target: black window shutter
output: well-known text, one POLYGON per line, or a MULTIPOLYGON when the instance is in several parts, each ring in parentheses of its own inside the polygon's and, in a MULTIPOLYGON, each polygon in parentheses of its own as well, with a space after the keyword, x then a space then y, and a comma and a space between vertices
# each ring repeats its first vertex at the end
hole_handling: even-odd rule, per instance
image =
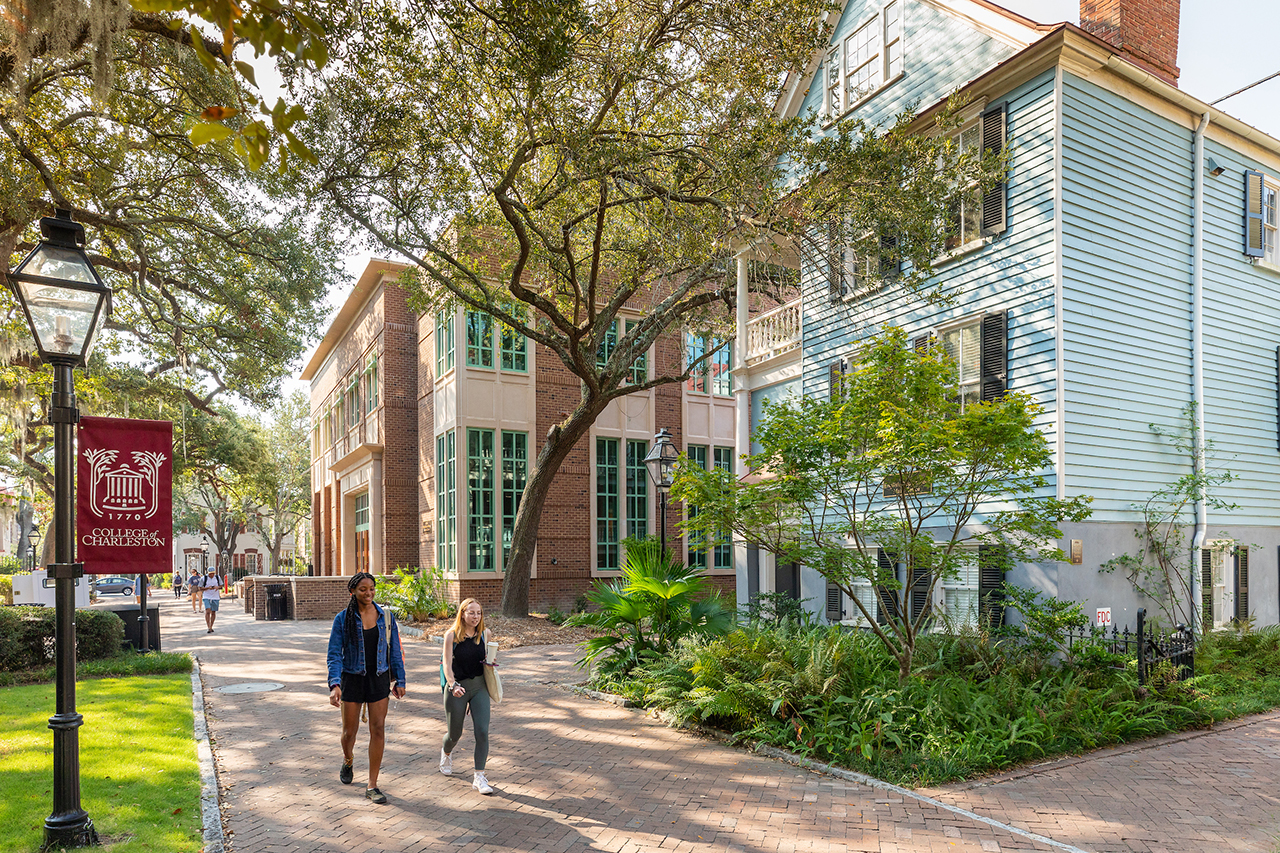
POLYGON ((910 617, 913 622, 930 606, 930 588, 932 584, 932 572, 930 566, 913 564, 911 568, 910 601, 910 617))
POLYGON ((897 245, 898 241, 896 236, 881 234, 880 239, 879 272, 882 280, 890 280, 895 278, 901 273, 901 259, 897 252, 897 245))
POLYGON ((831 582, 827 582, 826 587, 826 618, 831 622, 839 622, 843 617, 842 591, 839 586, 831 582))
POLYGON ((828 291, 832 300, 840 299, 844 294, 842 247, 839 244, 839 231, 836 225, 833 223, 828 225, 825 247, 828 281, 828 291))
POLYGON ((1264 257, 1264 244, 1263 177, 1262 173, 1246 170, 1244 174, 1245 189, 1244 194, 1244 255, 1251 257, 1264 257))
MULTIPOLYGON (((877 597, 879 605, 877 609, 877 623, 886 624, 890 618, 897 618, 899 614, 897 591, 887 586, 877 586, 877 597)), ((896 572, 897 554, 878 547, 878 562, 880 571, 896 578, 896 572)))
POLYGON ((1206 634, 1213 629, 1213 567, 1212 563, 1213 557, 1212 549, 1201 549, 1201 581, 1202 603, 1202 630, 1206 634))
POLYGON ((1248 546, 1238 546, 1235 550, 1235 564, 1234 569, 1236 589, 1235 606, 1235 618, 1238 624, 1248 620, 1248 588, 1249 584, 1248 575, 1248 546))
POLYGON ((836 399, 840 394, 840 387, 843 380, 845 369, 844 360, 838 358, 829 365, 829 395, 831 399, 836 399))
MULTIPOLYGON (((914 351, 919 354, 926 352, 930 343, 931 338, 931 334, 925 334, 916 337, 913 342, 914 351)), ((1278 348, 1278 358, 1280 358, 1280 348, 1278 348)))
POLYGON ((1005 614, 1003 586, 1007 560, 1005 549, 1001 546, 989 545, 980 545, 978 550, 979 576, 979 614, 981 628, 993 628, 1003 625, 1005 614))
MULTIPOLYGON (((982 202, 981 235, 986 236, 1002 233, 1007 228, 1007 181, 1001 181, 984 194, 982 202)), ((987 109, 982 115, 982 145, 984 154, 993 151, 999 152, 1003 149, 1006 139, 1007 105, 1002 102, 987 109)))
POLYGON ((980 361, 981 383, 981 400, 988 401, 1001 398, 1007 389, 1007 312, 998 312, 983 316, 981 323, 981 342, 980 361))

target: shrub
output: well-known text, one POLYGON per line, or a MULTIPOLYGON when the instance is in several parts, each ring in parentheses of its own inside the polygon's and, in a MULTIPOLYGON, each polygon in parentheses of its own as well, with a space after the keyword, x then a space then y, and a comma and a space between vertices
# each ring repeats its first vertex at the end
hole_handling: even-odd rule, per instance
POLYGON ((699 572, 674 560, 669 552, 663 553, 658 541, 625 539, 626 555, 622 579, 594 587, 586 596, 600 609, 593 612, 576 613, 565 624, 587 626, 601 631, 604 635, 584 642, 582 664, 599 661, 599 669, 607 675, 622 678, 644 660, 661 658, 671 652, 682 638, 695 636, 710 637, 725 633, 733 626, 734 614, 717 593, 708 594, 711 586, 699 572))
POLYGON ((13 592, 12 577, 8 575, 0 575, 0 599, 2 599, 4 604, 13 605, 13 592))
POLYGON ((437 568, 397 567, 394 571, 394 578, 377 578, 377 600, 394 608, 397 612, 411 616, 417 622, 430 617, 443 618, 450 613, 450 604, 445 596, 443 571, 437 568))
POLYGON ((0 556, 0 575, 10 575, 15 574, 22 570, 21 560, 17 556, 8 555, 4 556, 0 556))
MULTIPOLYGON (((56 625, 56 609, 51 607, 21 606, 0 609, 0 670, 12 672, 39 667, 53 660, 56 625)), ((78 660, 88 660, 112 656, 120 651, 124 637, 124 622, 113 612, 77 609, 75 617, 78 660)))
POLYGON ((748 603, 746 617, 748 621, 761 622, 776 626, 789 622, 802 625, 814 624, 815 616, 805 608, 804 603, 812 599, 797 599, 786 593, 773 592, 771 593, 759 593, 748 603))
POLYGON ((558 626, 563 624, 569 617, 563 613, 553 604, 550 606, 546 617, 549 622, 558 626))
POLYGON ((124 642, 125 632, 124 623, 120 616, 113 612, 104 610, 78 609, 76 615, 77 660, 90 660, 112 656, 120 652, 124 642))

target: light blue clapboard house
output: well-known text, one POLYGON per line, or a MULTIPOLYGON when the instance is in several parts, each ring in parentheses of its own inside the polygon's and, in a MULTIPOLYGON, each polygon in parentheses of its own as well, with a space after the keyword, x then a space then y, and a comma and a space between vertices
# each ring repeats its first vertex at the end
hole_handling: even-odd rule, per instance
MULTIPOLYGON (((1217 452, 1211 461, 1236 475, 1217 495, 1239 506, 1229 513, 1200 506, 1187 514, 1189 611, 1219 627, 1244 616, 1260 625, 1280 622, 1280 445, 1277 359, 1280 349, 1280 254, 1275 203, 1280 187, 1280 142, 1177 88, 1177 0, 1082 0, 1081 24, 1040 25, 981 0, 847 0, 827 50, 788 82, 778 108, 788 114, 818 110, 829 126, 853 115, 886 125, 909 103, 926 111, 958 89, 973 99, 960 134, 962 145, 1011 145, 1008 182, 959 213, 953 246, 937 267, 938 280, 956 299, 947 306, 927 306, 851 265, 834 276, 819 267, 801 269, 802 298, 750 320, 740 311, 736 362, 739 450, 745 452, 764 400, 796 393, 826 395, 831 372, 885 323, 940 339, 956 359, 967 394, 998 393, 1002 387, 1027 391, 1043 405, 1042 427, 1056 455, 1049 486, 1060 496, 1093 496, 1093 519, 1064 529, 1063 548, 1074 560, 1016 567, 1007 580, 1081 603, 1090 617, 1107 608, 1115 625, 1131 625, 1142 600, 1123 576, 1099 572, 1102 562, 1137 547, 1134 504, 1191 470, 1192 460, 1150 429, 1153 423, 1178 432, 1190 404, 1217 452)), ((828 618, 857 621, 857 610, 811 569, 783 565, 753 548, 737 548, 738 596, 744 601, 757 592, 792 592, 828 618)), ((978 567, 939 590, 934 604, 958 615, 971 611, 990 574, 978 567)))

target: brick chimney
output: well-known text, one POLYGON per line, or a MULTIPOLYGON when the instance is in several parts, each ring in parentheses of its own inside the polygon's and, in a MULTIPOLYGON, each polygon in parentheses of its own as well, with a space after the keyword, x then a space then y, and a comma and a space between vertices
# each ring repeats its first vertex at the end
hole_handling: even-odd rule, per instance
POLYGON ((1177 64, 1179 28, 1180 0, 1080 0, 1080 26, 1087 32, 1109 43, 1129 60, 1176 86, 1180 73, 1177 64))

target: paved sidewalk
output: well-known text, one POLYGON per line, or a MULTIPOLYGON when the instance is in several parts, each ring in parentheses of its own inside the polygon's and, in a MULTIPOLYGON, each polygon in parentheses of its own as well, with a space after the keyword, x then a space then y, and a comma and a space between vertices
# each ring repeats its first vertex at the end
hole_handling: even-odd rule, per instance
POLYGON ((456 776, 443 777, 436 768, 443 723, 437 672, 439 646, 421 641, 405 643, 411 693, 389 712, 387 752, 379 784, 391 801, 380 808, 363 800, 364 736, 356 745, 356 785, 342 786, 336 778, 340 761, 338 712, 328 705, 323 663, 329 622, 255 622, 227 601, 212 635, 181 600, 161 604, 164 649, 194 651, 201 659, 231 853, 355 853, 366 851, 688 851, 879 853, 1055 850, 1069 846, 1095 853, 1138 851, 1275 851, 1280 833, 1280 714, 1254 719, 1235 729, 1170 742, 1154 749, 1112 751, 985 784, 925 792, 941 801, 1052 839, 1056 844, 1037 842, 926 801, 807 771, 671 729, 639 712, 584 698, 545 683, 576 681, 573 647, 533 647, 501 653, 508 700, 494 709, 488 777, 497 791, 483 798, 470 787, 470 727, 454 754, 456 776), (282 683, 283 689, 257 693, 221 693, 219 686, 266 681, 282 683))

